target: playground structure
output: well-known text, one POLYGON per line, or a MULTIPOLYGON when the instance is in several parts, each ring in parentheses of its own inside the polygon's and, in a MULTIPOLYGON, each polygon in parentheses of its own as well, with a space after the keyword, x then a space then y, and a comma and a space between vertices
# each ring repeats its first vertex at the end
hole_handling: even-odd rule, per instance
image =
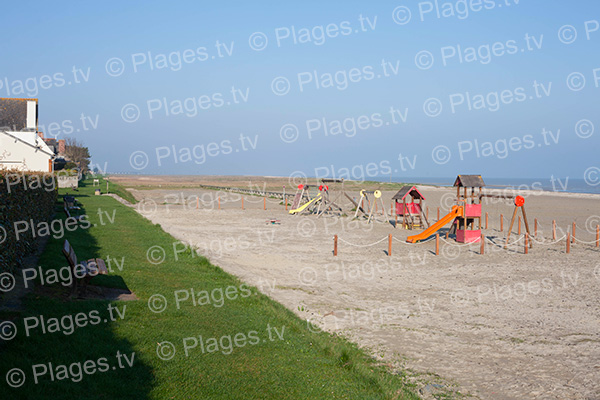
MULTIPOLYGON (((507 235, 506 239, 505 248, 508 246, 509 240, 518 210, 520 209, 522 213, 527 235, 531 236, 530 229, 529 231, 529 226, 524 206, 525 200, 522 196, 516 196, 514 199, 515 208, 513 213, 507 235)), ((530 239, 528 242, 529 247, 532 248, 532 242, 530 239)), ((520 224, 519 227, 520 230, 520 224)))
POLYGON ((372 191, 360 190, 360 199, 356 205, 356 210, 353 218, 358 218, 359 212, 365 217, 367 218, 367 223, 377 220, 377 215, 376 211, 378 204, 381 207, 382 213, 385 218, 384 222, 390 222, 383 202, 382 196, 382 192, 379 190, 372 191), (366 201, 367 207, 365 211, 364 205, 366 201), (374 196, 371 200, 370 196, 374 196))
POLYGON ((296 192, 289 214, 298 215, 307 212, 311 213, 314 212, 316 206, 322 198, 323 195, 321 190, 315 197, 311 198, 310 193, 311 185, 299 184, 296 192))
POLYGON ((472 243, 479 242, 481 238, 481 224, 482 208, 481 204, 482 194, 482 189, 485 184, 482 179, 481 175, 458 175, 453 186, 457 187, 457 196, 456 201, 458 205, 463 207, 463 212, 456 216, 455 220, 449 232, 456 235, 456 241, 462 243, 472 243), (461 188, 465 189, 461 194, 461 188), (479 193, 475 193, 477 187, 479 193))
POLYGON ((426 216, 423 211, 423 202, 425 198, 415 186, 403 186, 392 198, 395 203, 395 227, 398 227, 398 215, 402 216, 402 228, 412 230, 412 229, 424 227, 428 228, 429 224, 426 216), (410 198, 410 202, 407 202, 407 198, 410 198), (414 202, 417 198, 418 203, 414 202))
POLYGON ((318 218, 324 215, 337 216, 344 216, 344 208, 342 205, 342 200, 347 199, 357 208, 358 204, 353 198, 348 195, 344 189, 344 179, 336 179, 322 178, 319 186, 303 184, 299 184, 293 201, 289 213, 295 215, 306 213, 317 214, 318 218), (331 193, 335 190, 330 190, 329 184, 334 185, 341 184, 341 188, 335 191, 337 194, 334 198, 331 193), (312 198, 310 193, 312 188, 318 188, 318 193, 312 198))
POLYGON ((457 187, 456 205, 452 206, 451 211, 434 224, 424 231, 416 235, 408 236, 407 241, 411 243, 415 243, 428 238, 447 224, 452 221, 452 225, 449 232, 456 235, 456 241, 462 243, 475 243, 481 241, 481 222, 482 208, 481 210, 482 189, 485 184, 480 175, 458 175, 453 186, 457 187), (465 189, 461 194, 461 188, 465 189), (477 187, 479 193, 475 193, 477 187))
POLYGON ((342 216, 344 212, 342 207, 339 205, 341 200, 344 195, 352 201, 353 201, 350 196, 348 196, 344 190, 344 179, 329 179, 325 178, 321 180, 321 185, 318 187, 322 194, 322 199, 319 205, 317 212, 318 218, 325 214, 332 215, 342 216), (340 183, 341 183, 341 190, 338 191, 338 194, 333 201, 330 197, 329 183, 334 185, 340 183))

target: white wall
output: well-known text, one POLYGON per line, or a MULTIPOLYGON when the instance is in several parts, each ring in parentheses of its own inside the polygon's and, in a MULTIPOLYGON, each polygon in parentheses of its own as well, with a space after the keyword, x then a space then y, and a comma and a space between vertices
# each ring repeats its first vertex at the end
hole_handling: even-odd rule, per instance
POLYGON ((0 131, 0 167, 11 169, 15 169, 33 171, 49 172, 49 161, 53 158, 50 156, 51 151, 48 147, 42 140, 38 138, 36 132, 8 132, 8 135, 0 131), (24 141, 34 146, 39 146, 39 148, 34 147, 22 142, 24 141), (16 140, 10 136, 16 137, 22 140, 16 140))
POLYGON ((78 188, 79 177, 77 175, 73 176, 69 176, 63 175, 59 173, 57 177, 58 185, 59 188, 78 188))

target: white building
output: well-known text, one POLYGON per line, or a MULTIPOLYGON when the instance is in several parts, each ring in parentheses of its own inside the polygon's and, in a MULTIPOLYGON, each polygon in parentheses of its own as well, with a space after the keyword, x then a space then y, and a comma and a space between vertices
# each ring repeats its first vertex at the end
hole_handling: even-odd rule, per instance
POLYGON ((0 99, 0 168, 13 169, 25 171, 53 172, 53 160, 55 156, 54 152, 37 133, 37 99, 0 99))
POLYGON ((53 165, 54 153, 46 143, 40 138, 36 132, 14 132, 0 131, 0 168, 15 169, 22 171, 30 171, 53 172, 53 165))

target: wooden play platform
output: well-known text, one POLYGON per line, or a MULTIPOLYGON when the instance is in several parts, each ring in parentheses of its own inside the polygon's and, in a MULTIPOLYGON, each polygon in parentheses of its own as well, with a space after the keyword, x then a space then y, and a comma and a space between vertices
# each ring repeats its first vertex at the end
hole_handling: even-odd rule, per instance
POLYGON ((428 227, 429 223, 423 209, 423 202, 425 198, 415 186, 404 186, 391 198, 395 203, 395 227, 398 227, 398 216, 402 216, 402 228, 411 230, 417 228, 428 227), (414 201, 418 199, 418 203, 414 201))

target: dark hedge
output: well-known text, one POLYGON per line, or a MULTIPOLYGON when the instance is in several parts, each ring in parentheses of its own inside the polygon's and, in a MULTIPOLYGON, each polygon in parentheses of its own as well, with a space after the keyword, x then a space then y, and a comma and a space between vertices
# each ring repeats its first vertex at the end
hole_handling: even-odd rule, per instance
POLYGON ((42 221, 49 221, 54 213, 54 207, 57 197, 57 185, 55 176, 49 173, 25 172, 6 170, 0 170, 0 272, 14 272, 17 267, 21 265, 23 258, 35 251, 35 239, 31 228, 26 232, 20 233, 18 241, 15 232, 15 221, 28 221, 30 226, 32 220, 34 229, 42 221))

